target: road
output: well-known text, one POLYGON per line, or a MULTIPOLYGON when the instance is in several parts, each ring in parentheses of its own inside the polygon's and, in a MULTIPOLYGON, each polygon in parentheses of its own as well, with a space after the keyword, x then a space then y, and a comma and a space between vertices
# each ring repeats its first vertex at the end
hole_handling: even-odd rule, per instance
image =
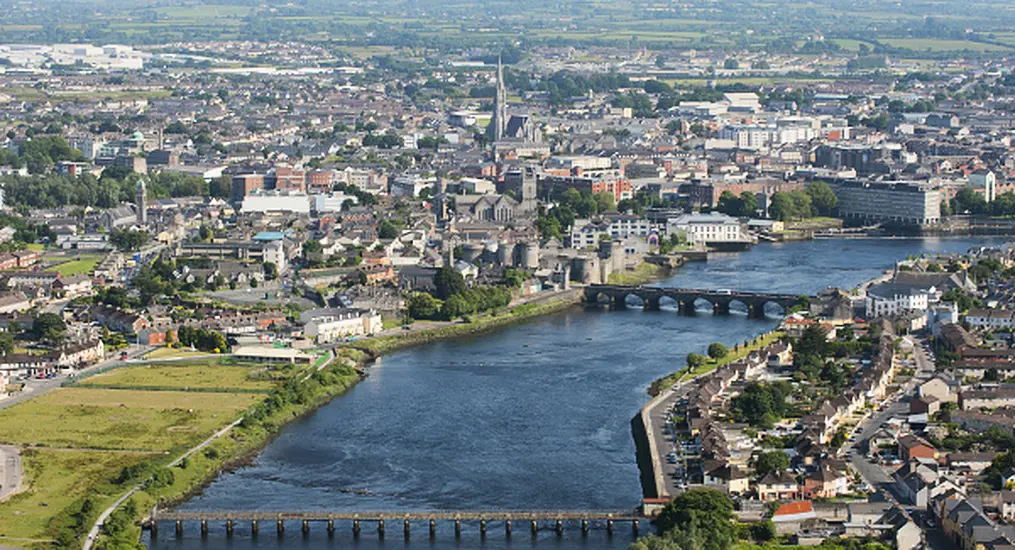
MULTIPOLYGON (((0 399, 0 410, 2 410, 28 400, 45 394, 59 387, 68 379, 68 375, 59 375, 54 378, 45 380, 31 379, 24 380, 25 388, 19 393, 0 399)), ((112 358, 75 372, 72 376, 77 377, 122 362, 117 352, 112 358)), ((127 348, 128 360, 138 357, 149 351, 152 347, 146 346, 131 345, 127 348)))
POLYGON ((899 416, 907 414, 910 399, 918 384, 925 382, 934 375, 934 365, 928 358, 920 340, 907 337, 913 344, 916 373, 891 399, 885 410, 872 415, 860 423, 863 432, 848 448, 851 452, 850 463, 866 482, 879 491, 891 502, 903 505, 904 508, 911 509, 888 471, 879 464, 872 463, 864 456, 868 448, 870 439, 884 423, 894 416, 899 416))
MULTIPOLYGON (((109 507, 102 512, 90 530, 83 545, 83 550, 91 550, 101 528, 104 523, 114 511, 136 493, 141 490, 148 480, 146 480, 135 486, 119 498, 109 507)), ((185 459, 205 448, 213 442, 227 433, 242 422, 242 417, 218 431, 202 442, 179 456, 167 465, 173 467, 178 465, 185 459)))
POLYGON ((13 446, 0 446, 0 502, 2 502, 17 492, 22 482, 22 468, 20 452, 18 448, 13 446))

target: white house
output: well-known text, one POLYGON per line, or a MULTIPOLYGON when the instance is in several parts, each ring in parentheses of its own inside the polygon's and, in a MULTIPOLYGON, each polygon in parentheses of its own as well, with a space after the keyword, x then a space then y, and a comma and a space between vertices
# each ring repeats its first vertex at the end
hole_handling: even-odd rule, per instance
POLYGON ((699 244, 730 242, 741 242, 745 240, 741 224, 737 219, 721 213, 713 212, 706 214, 686 214, 676 218, 672 218, 667 221, 667 234, 671 234, 683 232, 692 243, 699 244))
POLYGON ((359 336, 376 333, 382 330, 382 320, 380 315, 373 310, 348 308, 348 309, 316 310, 312 312, 307 312, 300 318, 305 322, 304 333, 307 337, 312 338, 319 344, 331 342, 351 336, 359 336))
POLYGON ((906 312, 927 312, 933 295, 936 299, 937 293, 933 286, 928 289, 906 284, 890 283, 882 283, 868 287, 865 303, 866 315, 869 319, 885 316, 895 315, 906 312))
POLYGON ((995 309, 972 309, 965 315, 965 320, 971 327, 996 329, 999 328, 1012 328, 1015 324, 1015 311, 995 309))

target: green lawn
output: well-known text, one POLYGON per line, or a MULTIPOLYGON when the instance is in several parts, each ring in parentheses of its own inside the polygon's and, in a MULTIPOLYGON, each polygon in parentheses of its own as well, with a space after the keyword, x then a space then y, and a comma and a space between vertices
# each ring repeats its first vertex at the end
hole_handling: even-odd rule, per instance
POLYGON ((51 270, 59 272, 62 276, 69 276, 83 274, 91 274, 102 260, 104 257, 97 255, 90 255, 86 256, 80 256, 75 259, 58 265, 51 268, 51 270))
POLYGON ((165 451, 194 444, 235 418, 250 405, 264 397, 260 394, 242 393, 205 393, 174 391, 155 391, 91 389, 84 386, 60 389, 0 412, 0 441, 12 444, 37 445, 52 447, 165 451))

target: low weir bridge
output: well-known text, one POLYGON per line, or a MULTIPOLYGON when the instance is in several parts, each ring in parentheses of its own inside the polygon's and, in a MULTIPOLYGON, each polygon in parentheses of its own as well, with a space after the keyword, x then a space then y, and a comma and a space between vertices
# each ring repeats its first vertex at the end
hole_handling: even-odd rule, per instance
POLYGON ((282 536, 288 523, 298 523, 304 535, 309 535, 312 524, 325 524, 329 536, 334 535, 337 521, 350 525, 354 536, 359 536, 363 522, 376 528, 378 536, 383 538, 387 524, 401 523, 404 537, 409 540, 413 522, 426 523, 430 538, 436 537, 437 522, 453 522, 456 538, 461 536, 463 522, 478 523, 481 536, 486 536, 489 521, 501 524, 507 536, 511 536, 513 525, 528 526, 533 537, 537 535, 541 525, 551 524, 557 535, 562 535, 566 526, 579 527, 584 535, 594 526, 605 529, 610 536, 619 524, 629 524, 634 534, 638 533, 640 523, 649 519, 632 511, 438 511, 416 512, 333 512, 311 511, 304 512, 250 511, 199 511, 187 512, 158 510, 154 508, 146 525, 156 537, 160 522, 175 524, 175 533, 178 538, 183 534, 184 522, 199 522, 202 536, 209 535, 209 522, 224 523, 227 537, 231 536, 238 522, 249 523, 251 535, 257 535, 262 523, 274 524, 278 536, 282 536))
POLYGON ((587 304, 608 302, 612 308, 621 309, 627 307, 627 296, 635 296, 643 302, 645 310, 659 311, 662 299, 667 298, 675 302, 680 313, 691 314, 696 310, 695 301, 702 300, 709 302, 715 314, 729 314, 731 304, 740 303, 746 308, 749 318, 765 318, 765 307, 769 304, 774 304, 782 308, 784 313, 799 302, 800 296, 790 294, 701 289, 688 289, 659 287, 593 284, 584 288, 584 297, 587 304))

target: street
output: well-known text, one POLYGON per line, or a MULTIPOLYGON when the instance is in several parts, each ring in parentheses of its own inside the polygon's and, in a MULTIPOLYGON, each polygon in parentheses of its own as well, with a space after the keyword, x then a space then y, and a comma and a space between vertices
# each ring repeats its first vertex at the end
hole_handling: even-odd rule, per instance
MULTIPOLYGON (((59 387, 68 379, 68 375, 60 375, 50 379, 39 380, 34 378, 24 379, 25 388, 20 392, 0 399, 0 411, 25 401, 45 394, 59 387)), ((118 351, 111 358, 76 372, 72 376, 80 376, 121 362, 118 351)), ((139 357, 148 351, 150 347, 146 346, 130 345, 127 349, 129 359, 139 357)))
POLYGON ((21 483, 22 477, 22 468, 20 452, 18 448, 13 446, 0 446, 0 502, 4 501, 15 493, 18 489, 21 483))

